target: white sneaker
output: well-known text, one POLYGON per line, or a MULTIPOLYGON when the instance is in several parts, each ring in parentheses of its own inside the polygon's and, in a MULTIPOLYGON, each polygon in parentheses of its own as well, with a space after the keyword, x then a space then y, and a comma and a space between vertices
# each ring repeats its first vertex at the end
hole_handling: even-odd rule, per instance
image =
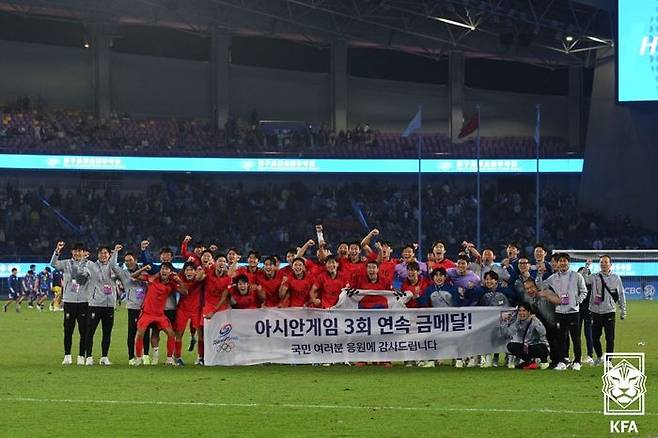
POLYGON ((594 361, 592 357, 590 356, 586 356, 586 358, 581 362, 582 364, 593 365, 594 363, 594 361))
POLYGON ((99 361, 99 364, 105 366, 110 366, 111 364, 108 357, 101 357, 99 361))
POLYGON ((479 366, 482 368, 486 368, 490 366, 491 366, 488 360, 486 359, 491 355, 483 355, 481 356, 480 357, 480 361, 479 366))
POLYGON ((467 359, 467 363, 466 367, 468 368, 472 368, 477 366, 477 362, 475 357, 471 357, 467 359))
POLYGON ((86 357, 78 355, 80 356, 77 356, 77 365, 85 365, 85 358, 86 357))
POLYGON ((435 367, 435 361, 433 360, 427 360, 429 361, 424 361, 424 363, 423 365, 419 365, 419 367, 427 368, 431 368, 435 367))
POLYGON ((89 356, 91 357, 87 357, 86 360, 85 364, 86 366, 90 366, 94 365, 93 357, 89 356))
POLYGON ((157 349, 153 349, 150 362, 151 365, 157 365, 159 362, 159 350, 157 349))
POLYGON ((137 357, 134 359, 134 363, 132 365, 136 367, 142 365, 142 359, 141 357, 137 357))
POLYGON ((130 361, 128 362, 129 366, 135 366, 136 360, 137 359, 133 358, 128 360, 130 361))
POLYGON ((455 363, 455 367, 458 368, 463 368, 464 364, 462 359, 456 359, 455 363))
MULTIPOLYGON (((166 364, 167 365, 176 365, 175 361, 173 357, 167 357, 166 364)), ((153 361, 152 362, 153 364, 153 361)))
POLYGON ((567 369, 567 367, 564 362, 559 362, 554 369, 554 370, 559 371, 563 371, 567 369))
POLYGON ((581 369, 581 364, 577 362, 574 362, 572 365, 572 370, 576 371, 580 371, 581 369))
POLYGON ((514 369, 516 365, 515 361, 515 357, 512 355, 508 355, 507 360, 507 367, 510 369, 514 369))
POLYGON ((65 355, 63 361, 62 360, 62 365, 71 365, 72 363, 72 359, 71 355, 65 355))
POLYGON ((549 368, 550 364, 549 362, 541 362, 540 365, 540 369, 545 370, 549 368))

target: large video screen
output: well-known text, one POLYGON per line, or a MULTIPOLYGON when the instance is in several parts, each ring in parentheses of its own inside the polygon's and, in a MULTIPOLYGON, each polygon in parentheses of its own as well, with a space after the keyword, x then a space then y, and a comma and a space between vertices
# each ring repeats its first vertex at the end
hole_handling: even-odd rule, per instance
POLYGON ((635 102, 658 101, 658 2, 654 0, 618 0, 618 30, 617 53, 617 89, 619 102, 635 102))

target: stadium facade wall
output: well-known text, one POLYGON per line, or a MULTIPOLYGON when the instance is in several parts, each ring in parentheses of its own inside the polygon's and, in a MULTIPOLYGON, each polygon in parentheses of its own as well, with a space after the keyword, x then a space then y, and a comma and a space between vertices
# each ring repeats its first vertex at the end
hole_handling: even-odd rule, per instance
MULTIPOLYGON (((111 52, 111 97, 113 110, 142 115, 158 115, 208 118, 211 108, 210 65, 206 62, 135 55, 111 52)), ((0 101, 10 102, 23 95, 40 96, 48 105, 89 110, 93 109, 92 62, 90 50, 0 40, 0 101)), ((247 120, 255 108, 261 119, 303 120, 317 123, 330 120, 330 79, 328 73, 313 73, 231 65, 230 112, 247 120)), ((418 103, 424 106, 424 131, 448 133, 448 99, 446 85, 422 84, 354 77, 348 77, 348 127, 354 127, 361 123, 369 123, 371 127, 384 131, 401 131, 415 113, 418 103)), ((568 137, 567 96, 546 96, 467 88, 465 92, 465 119, 472 117, 479 102, 482 109, 482 136, 533 136, 535 121, 535 104, 542 104, 542 135, 568 137)))

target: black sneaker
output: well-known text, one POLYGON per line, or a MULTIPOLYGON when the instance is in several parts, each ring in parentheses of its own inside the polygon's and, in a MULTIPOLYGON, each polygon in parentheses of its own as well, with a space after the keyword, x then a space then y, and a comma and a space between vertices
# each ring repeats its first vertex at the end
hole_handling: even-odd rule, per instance
POLYGON ((197 341, 195 337, 191 337, 189 346, 188 347, 188 352, 193 352, 196 345, 197 341))

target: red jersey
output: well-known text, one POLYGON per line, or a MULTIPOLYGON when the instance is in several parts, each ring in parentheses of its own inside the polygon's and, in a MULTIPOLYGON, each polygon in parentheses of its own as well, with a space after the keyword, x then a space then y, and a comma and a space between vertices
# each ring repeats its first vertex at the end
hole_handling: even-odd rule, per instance
MULTIPOLYGON (((231 283, 231 278, 227 275, 219 276, 214 275, 206 277, 204 288, 205 298, 203 309, 203 315, 216 311, 216 307, 225 291, 227 290, 231 283)), ((229 307, 229 303, 227 301, 219 310, 224 310, 229 307)))
POLYGON ((303 307, 308 303, 310 296, 309 292, 314 282, 313 276, 306 272, 305 275, 300 279, 293 275, 288 277, 287 282, 289 286, 288 290, 288 294, 290 298, 289 303, 289 307, 303 307))
POLYGON ((324 264, 318 261, 316 261, 309 259, 305 259, 306 272, 309 273, 315 277, 326 271, 326 268, 324 264))
POLYGON ((279 290, 283 276, 281 271, 275 273, 273 277, 269 278, 265 272, 261 270, 256 277, 256 284, 260 286, 265 294, 265 298, 264 307, 279 307, 280 301, 279 290))
MULTIPOLYGON (((358 289, 369 290, 392 290, 392 281, 379 274, 376 281, 372 283, 367 274, 357 275, 353 287, 358 289)), ((360 308, 370 309, 375 308, 388 308, 388 301, 384 296, 370 295, 362 298, 359 304, 360 308)))
POLYGON ((243 275, 247 276, 249 285, 256 284, 256 280, 257 276, 261 271, 258 267, 255 271, 251 271, 248 266, 244 266, 237 269, 236 272, 235 276, 243 275))
POLYGON ((168 296, 176 292, 178 285, 170 279, 168 283, 163 283, 155 276, 149 276, 147 280, 149 284, 143 303, 142 312, 154 316, 164 316, 164 309, 168 296))
MULTIPOLYGON (((388 261, 384 260, 379 263, 379 275, 388 278, 392 283, 395 275, 395 266, 399 263, 399 259, 395 258, 390 258, 388 261)), ((373 252, 369 253, 367 257, 368 260, 378 260, 378 253, 373 251, 373 252)))
POLYGON ((339 271, 346 273, 347 277, 351 282, 357 275, 365 274, 366 268, 366 262, 360 260, 357 262, 352 262, 348 257, 337 259, 339 266, 339 271))
POLYGON ((314 285, 320 293, 321 307, 326 309, 334 306, 337 302, 342 289, 349 283, 345 273, 337 272, 335 278, 331 277, 328 272, 324 272, 315 278, 314 285))
POLYGON ((417 283, 414 285, 411 284, 408 278, 404 280, 401 286, 401 290, 405 292, 411 292, 414 297, 410 301, 406 303, 406 307, 410 308, 414 308, 418 307, 416 299, 421 295, 422 295, 426 288, 431 284, 430 280, 424 277, 419 276, 417 283))
POLYGON ((428 274, 429 273, 434 270, 439 268, 443 268, 447 270, 447 269, 456 267, 456 264, 452 261, 446 258, 445 257, 442 261, 438 262, 426 262, 429 270, 428 274))
POLYGON ((188 295, 181 295, 178 305, 178 309, 182 311, 193 313, 198 312, 201 306, 201 292, 203 283, 195 280, 186 280, 183 276, 182 283, 188 290, 188 295))
POLYGON ((232 308, 241 309, 255 309, 260 307, 260 303, 256 291, 249 290, 244 295, 239 292, 237 287, 231 286, 229 289, 232 299, 234 303, 232 308))
POLYGON ((201 259, 197 255, 192 252, 188 252, 188 245, 185 241, 181 245, 181 255, 184 259, 187 262, 190 258, 190 257, 194 260, 190 260, 195 264, 195 267, 201 266, 201 259))

